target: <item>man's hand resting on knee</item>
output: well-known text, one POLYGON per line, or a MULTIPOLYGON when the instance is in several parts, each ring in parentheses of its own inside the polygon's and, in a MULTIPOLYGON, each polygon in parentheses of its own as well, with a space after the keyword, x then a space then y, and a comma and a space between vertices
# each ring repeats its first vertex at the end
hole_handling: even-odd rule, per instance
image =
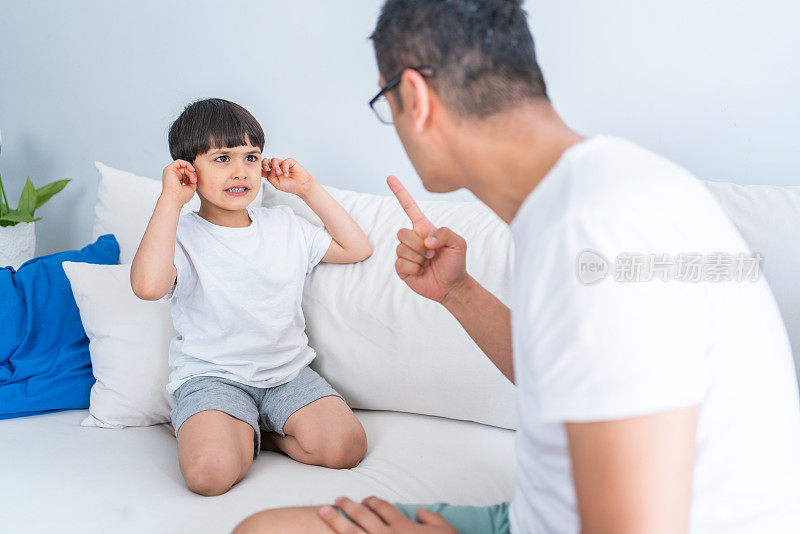
POLYGON ((319 508, 319 516, 338 534, 457 534, 457 530, 447 523, 440 515, 422 508, 417 511, 417 518, 420 523, 415 523, 388 502, 376 497, 369 497, 360 504, 344 497, 339 497, 336 501, 336 507, 349 516, 353 521, 349 520, 339 513, 336 508, 327 506, 319 508))

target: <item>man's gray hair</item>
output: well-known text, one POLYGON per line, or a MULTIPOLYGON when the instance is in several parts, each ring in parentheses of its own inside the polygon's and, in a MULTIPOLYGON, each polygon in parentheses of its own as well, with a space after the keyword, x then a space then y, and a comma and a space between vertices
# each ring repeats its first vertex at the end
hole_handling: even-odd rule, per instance
POLYGON ((387 81, 406 68, 431 67, 436 73, 426 80, 446 106, 462 116, 483 117, 508 109, 532 99, 547 99, 546 86, 535 56, 533 39, 527 24, 527 16, 519 0, 387 0, 382 9, 375 29, 370 37, 374 45, 379 71, 387 81))

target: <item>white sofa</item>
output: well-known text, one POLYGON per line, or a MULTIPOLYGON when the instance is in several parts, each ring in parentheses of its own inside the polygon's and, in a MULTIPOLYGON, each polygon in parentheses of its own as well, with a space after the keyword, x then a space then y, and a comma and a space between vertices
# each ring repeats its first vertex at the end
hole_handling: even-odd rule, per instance
MULTIPOLYGON (((228 532, 250 513, 269 507, 324 503, 343 493, 357 499, 373 494, 395 501, 486 505, 511 499, 514 481, 514 389, 483 357, 450 316, 439 307, 413 294, 393 274, 394 233, 405 222, 393 199, 330 189, 366 230, 374 246, 374 256, 359 266, 319 266, 309 278, 304 301, 310 343, 320 353, 313 366, 342 392, 367 430, 369 453, 358 468, 339 471, 304 465, 279 454, 262 451, 246 477, 225 495, 204 498, 187 490, 178 467, 175 438, 169 422, 116 429, 82 426, 97 423, 86 409, 0 421, 0 532, 104 532, 137 533, 228 532)), ((706 182, 735 222, 753 251, 763 254, 763 269, 786 321, 796 360, 800 351, 800 290, 791 275, 800 273, 800 187, 744 186, 714 182, 706 182)), ((478 203, 425 202, 420 204, 436 225, 448 225, 468 237, 468 269, 503 299, 508 296, 511 250, 506 228, 478 203)), ((141 215, 127 214, 138 222, 115 232, 123 249, 120 262, 130 262, 130 246, 142 232, 141 215)), ((272 191, 265 192, 264 204, 289 203, 299 215, 314 218, 293 199, 272 191)), ((98 213, 111 207, 98 191, 98 213)), ((109 229, 96 221, 96 235, 109 229)))

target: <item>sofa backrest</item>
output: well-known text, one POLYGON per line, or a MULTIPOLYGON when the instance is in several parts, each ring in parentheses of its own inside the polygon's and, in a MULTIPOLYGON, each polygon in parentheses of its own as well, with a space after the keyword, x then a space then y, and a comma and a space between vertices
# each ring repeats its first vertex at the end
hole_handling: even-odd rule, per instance
MULTIPOLYGON (((310 345, 319 352, 312 366, 335 386, 353 408, 400 411, 473 421, 504 428, 515 428, 515 387, 489 362, 454 319, 442 307, 411 292, 393 271, 397 230, 409 221, 394 199, 328 188, 368 233, 375 252, 367 261, 352 265, 318 265, 306 282, 303 303, 310 345)), ((478 202, 434 202, 421 204, 435 224, 450 225, 471 241, 468 259, 473 276, 503 299, 507 299, 511 268, 510 235, 506 225, 478 202)), ((113 233, 118 238, 121 264, 131 263, 161 190, 160 182, 96 163, 99 179, 93 234, 113 233)), ((261 190, 268 197, 264 205, 287 204, 298 214, 320 225, 319 219, 297 196, 280 193, 265 181, 261 190)), ((197 196, 182 208, 182 213, 200 208, 197 196)))
MULTIPOLYGON (((368 235, 375 251, 365 262, 351 265, 318 265, 307 280, 302 301, 310 344, 319 354, 312 366, 329 380, 355 408, 401 411, 473 421, 505 428, 516 428, 515 389, 484 355, 445 308, 413 293, 395 274, 394 266, 397 229, 411 225, 394 197, 364 194, 328 187, 328 191, 346 208, 368 235)), ((800 362, 800 284, 794 283, 793 274, 800 270, 800 187, 747 186, 718 182, 705 182, 739 229, 752 251, 763 254, 762 271, 772 290, 787 327, 797 366, 800 362)), ((438 226, 449 226, 469 242, 467 264, 471 274, 504 302, 508 303, 514 251, 508 227, 479 202, 420 201, 421 210, 438 226)), ((120 245, 120 263, 131 262, 160 192, 161 183, 97 164, 100 175, 94 234, 115 233, 120 245)), ((319 225, 321 221, 297 196, 281 193, 265 183, 263 187, 263 206, 288 205, 299 215, 319 225)), ((197 209, 196 197, 184 210, 197 209)))
MULTIPOLYGON (((311 274, 303 297, 310 341, 320 354, 314 366, 347 394, 357 408, 388 409, 445 416, 513 428, 512 388, 484 357, 452 317, 440 306, 413 294, 396 276, 393 269, 397 230, 410 224, 394 198, 327 188, 367 232, 375 250, 372 257, 362 264, 347 266, 320 266, 311 274)), ((752 251, 762 253, 761 271, 773 291, 791 341, 796 367, 800 367, 800 285, 794 282, 793 273, 800 273, 800 246, 791 246, 800 243, 800 187, 750 186, 704 181, 742 234, 752 251)), ((464 236, 468 243, 468 267, 471 273, 502 300, 507 302, 513 258, 512 242, 506 225, 481 203, 441 202, 419 202, 422 209, 437 226, 449 226, 464 236)), ((266 187, 263 205, 287 204, 299 215, 321 225, 321 221, 299 198, 266 187)))
POLYGON ((734 223, 753 253, 760 253, 763 259, 760 270, 771 289, 783 318, 792 348, 796 369, 800 371, 800 186, 742 185, 725 182, 704 181, 706 185, 734 223))
MULTIPOLYGON (((321 264, 314 268, 305 285, 303 300, 309 343, 319 354, 311 365, 342 393, 353 408, 402 411, 473 421, 505 428, 516 427, 515 388, 484 355, 459 324, 442 306, 416 294, 399 279, 394 270, 397 231, 411 222, 394 197, 358 193, 325 186, 331 195, 344 207, 367 234, 373 248, 373 255, 362 263, 347 265, 321 264)), ((508 302, 513 255, 510 232, 506 224, 481 203, 473 202, 429 201, 418 204, 434 225, 450 227, 468 241, 467 264, 471 275, 503 301, 508 302)), ((264 206, 287 205, 297 214, 316 224, 323 224, 298 196, 281 193, 265 183, 264 206)))

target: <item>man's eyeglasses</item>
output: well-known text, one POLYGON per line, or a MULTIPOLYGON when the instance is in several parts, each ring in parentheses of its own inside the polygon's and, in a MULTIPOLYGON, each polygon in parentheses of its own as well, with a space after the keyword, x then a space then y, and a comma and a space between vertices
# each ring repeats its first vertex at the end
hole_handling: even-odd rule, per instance
MULTIPOLYGON (((385 96, 387 92, 398 86, 402 78, 402 74, 407 69, 402 69, 401 72, 394 77, 370 100, 369 105, 382 123, 389 125, 393 124, 393 120, 390 106, 388 101, 385 96)), ((432 77, 435 73, 434 68, 421 66, 419 67, 407 67, 416 71, 424 77, 432 77)))

